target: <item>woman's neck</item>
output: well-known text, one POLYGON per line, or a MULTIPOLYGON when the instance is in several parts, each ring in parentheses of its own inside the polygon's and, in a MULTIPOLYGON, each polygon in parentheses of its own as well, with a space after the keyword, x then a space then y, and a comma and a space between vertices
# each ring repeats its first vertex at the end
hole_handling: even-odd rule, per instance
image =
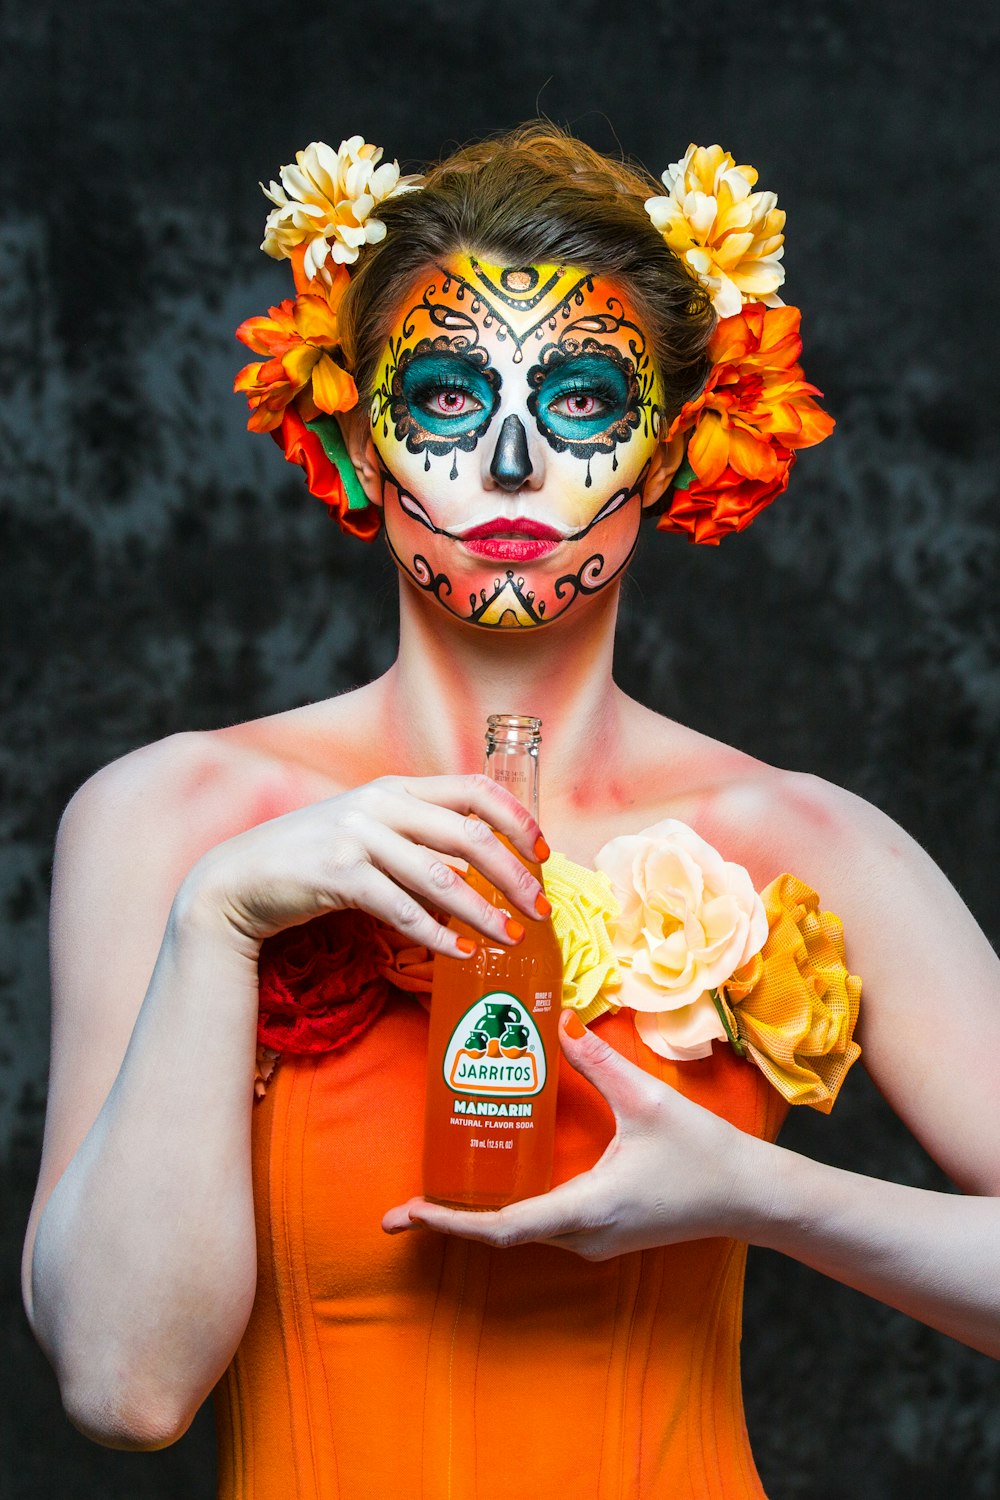
POLYGON ((579 779, 581 764, 596 754, 614 759, 622 736, 622 709, 628 701, 611 679, 618 590, 614 585, 548 627, 524 629, 483 629, 453 619, 432 600, 403 583, 400 601, 400 650, 395 664, 377 683, 385 746, 390 747, 395 769, 414 774, 470 773, 482 769, 486 716, 499 712, 530 714, 542 719, 545 801, 562 800, 579 779))

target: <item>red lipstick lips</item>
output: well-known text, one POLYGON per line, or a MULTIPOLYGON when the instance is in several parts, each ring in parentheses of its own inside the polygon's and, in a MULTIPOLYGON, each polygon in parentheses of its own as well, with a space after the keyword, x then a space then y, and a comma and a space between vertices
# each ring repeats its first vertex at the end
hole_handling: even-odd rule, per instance
POLYGON ((475 555, 496 560, 531 561, 554 549, 564 538, 553 528, 528 518, 507 518, 497 517, 470 529, 461 535, 460 540, 475 555))

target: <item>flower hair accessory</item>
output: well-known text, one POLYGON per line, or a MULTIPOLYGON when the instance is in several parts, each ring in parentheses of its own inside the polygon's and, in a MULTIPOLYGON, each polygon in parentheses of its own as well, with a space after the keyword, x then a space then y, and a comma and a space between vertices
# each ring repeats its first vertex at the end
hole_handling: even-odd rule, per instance
POLYGON ((784 306, 776 291, 784 283, 783 252, 785 218, 773 193, 754 191, 758 176, 755 168, 739 164, 719 146, 701 147, 691 144, 684 157, 661 174, 667 194, 649 198, 644 205, 655 228, 709 291, 719 319, 709 347, 712 367, 703 392, 683 406, 666 437, 686 436, 686 456, 674 480, 670 500, 657 522, 658 529, 686 532, 692 542, 716 544, 728 533, 743 529, 786 488, 798 448, 815 445, 828 436, 835 423, 814 400, 822 394, 805 380, 798 360, 801 350, 799 309, 784 306))
POLYGON ((783 255, 785 213, 777 209, 776 194, 752 191, 759 177, 754 167, 736 164, 734 158, 717 145, 705 148, 690 144, 684 157, 661 173, 668 194, 649 198, 644 207, 666 242, 709 289, 716 312, 723 319, 738 313, 745 302, 760 301, 771 307, 782 305, 775 294, 784 281, 784 269, 779 263, 783 255))
POLYGON ((358 134, 342 142, 337 152, 323 142, 314 142, 296 154, 296 163, 280 169, 280 184, 273 181, 261 191, 276 206, 267 217, 261 250, 276 259, 289 258, 303 245, 305 277, 319 277, 329 283, 332 279, 330 265, 354 263, 364 245, 378 242, 385 238, 385 225, 372 214, 379 204, 418 186, 416 177, 401 177, 398 162, 380 164, 384 150, 367 143, 358 134))
POLYGON ((309 490, 325 502, 344 530, 370 540, 378 531, 379 519, 356 477, 334 414, 354 409, 358 398, 355 382, 343 363, 338 316, 352 266, 366 246, 385 238, 385 225, 374 213, 382 202, 420 186, 416 178, 400 176, 398 162, 380 164, 384 151, 356 135, 344 140, 336 151, 321 141, 311 143, 262 191, 274 206, 267 217, 262 249, 273 258, 291 260, 297 296, 270 308, 267 316, 247 319, 237 330, 237 338, 264 359, 240 369, 233 389, 248 397, 250 431, 270 432, 288 459, 304 468, 309 490))
MULTIPOLYGON (((823 441, 835 424, 815 402, 820 392, 802 377, 798 311, 781 303, 784 216, 773 193, 756 190, 757 173, 716 146, 692 146, 661 175, 667 193, 649 198, 645 205, 654 228, 708 289, 719 319, 709 347, 712 367, 703 392, 683 406, 664 436, 686 438, 686 455, 656 522, 659 529, 685 532, 693 542, 716 544, 729 532, 743 530, 787 485, 798 449, 823 441)), ((382 162, 383 151, 355 134, 335 149, 313 141, 262 190, 271 204, 261 249, 274 258, 291 260, 296 296, 241 324, 236 336, 262 359, 241 369, 234 388, 249 399, 249 430, 270 432, 288 460, 303 467, 309 490, 324 501, 344 530, 370 540, 381 522, 353 471, 336 416, 357 406, 357 389, 343 358, 338 317, 350 270, 367 246, 384 240, 386 228, 376 211, 383 202, 421 186, 419 177, 401 176, 398 162, 382 162)))

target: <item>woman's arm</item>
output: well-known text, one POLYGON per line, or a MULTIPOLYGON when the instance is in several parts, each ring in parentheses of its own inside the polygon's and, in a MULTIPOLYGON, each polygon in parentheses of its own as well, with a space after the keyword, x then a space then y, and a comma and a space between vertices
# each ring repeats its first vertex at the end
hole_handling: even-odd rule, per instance
POLYGON ((865 1141, 856 1142, 860 1173, 840 1171, 744 1134, 635 1068, 594 1035, 563 1034, 567 1056, 605 1095, 618 1117, 617 1135, 597 1167, 548 1194, 493 1214, 461 1214, 416 1200, 386 1215, 385 1226, 392 1233, 416 1223, 501 1244, 540 1239, 594 1258, 707 1235, 728 1235, 782 1251, 991 1355, 1000 1356, 1000 1197, 1000 1154, 1000 965, 970 913, 930 857, 891 821, 859 800, 808 778, 791 777, 779 802, 763 809, 758 836, 769 870, 790 868, 821 890, 824 904, 843 916, 850 969, 862 974, 863 1053, 877 1084, 926 1148, 970 1195, 964 1197, 890 1184, 864 1175, 865 1141))
POLYGON ((198 754, 190 742, 168 742, 107 767, 76 794, 64 815, 57 844, 52 901, 52 1052, 43 1159, 24 1252, 24 1297, 29 1319, 56 1370, 66 1410, 81 1431, 115 1447, 159 1447, 180 1435, 198 1405, 191 1393, 208 1391, 239 1339, 252 1305, 256 1272, 248 1142, 256 1013, 256 966, 196 904, 173 898, 202 841, 225 835, 208 827, 207 807, 185 784, 197 771, 198 754))
POLYGON ((767 1147, 767 1159, 759 1161, 759 1197, 744 1215, 739 1237, 785 1253, 995 1358, 1000 1358, 1000 1198, 961 1196, 904 1186, 827 1166, 778 1147, 767 1147))
POLYGON ((791 801, 787 826, 770 836, 790 867, 804 874, 843 920, 849 965, 863 980, 858 1036, 866 1068, 894 1111, 966 1196, 926 1191, 864 1177, 866 1141, 856 1142, 857 1173, 839 1171, 775 1147, 769 1154, 766 1212, 750 1229, 753 1242, 779 1249, 995 1357, 1000 1355, 1000 964, 977 922, 941 870, 915 841, 881 812, 849 793, 807 776, 785 779, 791 801))
POLYGON ((25 1304, 33 1327, 56 1369, 68 1413, 84 1433, 116 1447, 158 1447, 179 1437, 230 1360, 251 1311, 256 1277, 250 1143, 259 943, 270 933, 340 906, 362 907, 439 951, 454 952, 456 939, 421 903, 456 912, 492 939, 507 942, 504 915, 479 897, 439 856, 467 858, 509 894, 512 905, 534 917, 538 882, 490 830, 497 827, 530 858, 540 831, 518 802, 482 777, 386 778, 233 834, 260 800, 247 765, 208 765, 198 736, 116 762, 74 797, 60 831, 53 896, 53 1056, 42 1168, 24 1254, 25 1304))

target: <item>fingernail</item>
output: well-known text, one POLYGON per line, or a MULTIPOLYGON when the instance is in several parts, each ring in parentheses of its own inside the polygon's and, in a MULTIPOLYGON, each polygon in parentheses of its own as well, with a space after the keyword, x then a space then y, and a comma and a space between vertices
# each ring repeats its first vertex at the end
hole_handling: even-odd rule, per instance
POLYGON ((469 955, 474 954, 477 950, 478 944, 470 938, 464 937, 457 937, 455 941, 457 949, 464 954, 469 955))
POLYGON ((523 925, 512 918, 506 919, 506 933, 513 943, 518 943, 523 939, 525 930, 523 925))
POLYGON ((588 1032, 574 1009, 565 1009, 563 1013, 562 1023, 565 1033, 574 1040, 582 1038, 588 1032))
POLYGON ((550 857, 551 851, 544 837, 543 838, 540 834, 535 843, 533 852, 536 860, 540 863, 543 863, 550 857))
POLYGON ((544 894, 539 893, 535 902, 535 909, 539 916, 543 918, 548 917, 551 913, 552 908, 551 904, 544 894))

